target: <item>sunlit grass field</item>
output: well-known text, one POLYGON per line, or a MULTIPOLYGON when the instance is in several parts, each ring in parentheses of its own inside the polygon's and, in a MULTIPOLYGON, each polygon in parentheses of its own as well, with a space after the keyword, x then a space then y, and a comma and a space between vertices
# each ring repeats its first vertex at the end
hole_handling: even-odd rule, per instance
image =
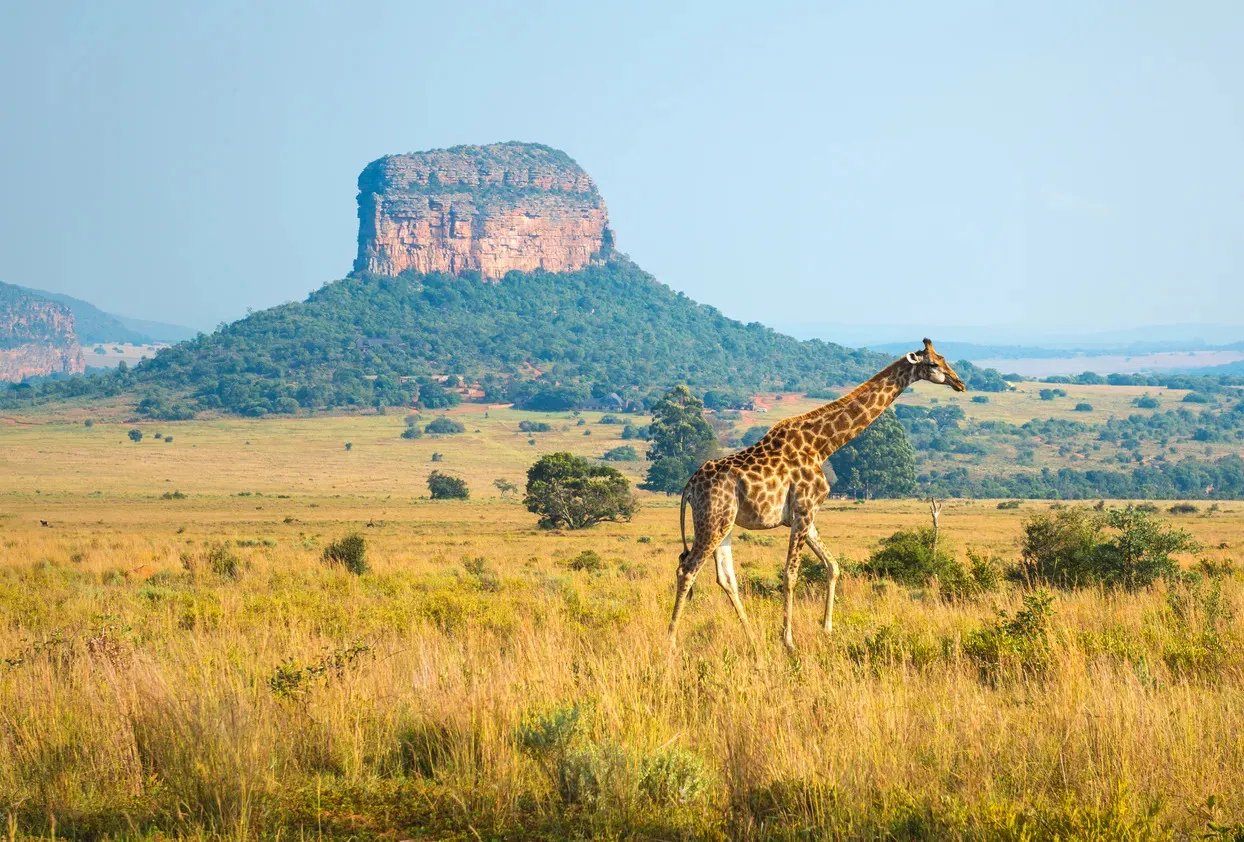
MULTIPOLYGON (((817 632, 823 583, 800 583, 794 659, 780 647, 776 569, 784 553, 785 529, 735 544, 735 557, 762 643, 755 657, 709 570, 700 578, 674 654, 664 644, 679 542, 676 498, 645 494, 637 520, 576 533, 542 532, 517 500, 499 498, 493 478, 521 484, 527 464, 558 448, 596 456, 621 443, 621 427, 565 415, 550 433, 520 434, 513 410, 471 408, 463 435, 402 441, 403 415, 130 424, 120 416, 86 427, 69 416, 0 426, 0 813, 14 837, 606 839, 611 838, 1186 839, 1244 820, 1244 658, 1239 647, 1244 588, 1225 568, 1244 540, 1244 503, 1172 517, 1207 548, 1182 560, 1190 581, 1135 593, 1055 592, 1047 663, 986 663, 972 639, 1023 608, 1024 585, 958 601, 855 573, 843 575, 833 637, 817 632), (355 530, 366 538, 369 571, 358 577, 321 559, 326 545, 355 530), (467 478, 474 499, 455 504, 427 500, 426 474, 435 467, 467 478)), ((894 530, 928 524, 924 503, 829 501, 817 523, 827 546, 849 569, 894 530)), ((969 548, 1013 564, 1024 517, 1049 509, 1042 501, 1000 511, 992 501, 947 501, 941 538, 962 558, 969 548)))

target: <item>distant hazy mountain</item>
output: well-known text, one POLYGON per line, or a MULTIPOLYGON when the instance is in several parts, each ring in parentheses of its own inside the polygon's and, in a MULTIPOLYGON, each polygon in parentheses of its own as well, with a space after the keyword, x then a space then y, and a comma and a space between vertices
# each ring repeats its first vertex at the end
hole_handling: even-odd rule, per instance
POLYGON ((801 339, 832 337, 838 342, 880 350, 903 347, 926 335, 934 339, 939 350, 952 344, 977 347, 967 358, 1066 356, 1071 353, 1098 354, 1135 354, 1183 351, 1240 349, 1244 344, 1244 325, 1161 325, 1082 333, 1010 327, 923 325, 870 325, 812 322, 776 323, 775 329, 801 339))
POLYGON ((120 342, 137 344, 162 343, 173 343, 194 337, 198 332, 187 327, 159 322, 137 319, 105 312, 87 302, 64 294, 28 288, 22 288, 38 297, 68 306, 73 313, 77 335, 82 344, 109 342, 120 342))
MULTIPOLYGON (((963 342, 936 340, 936 346, 939 353, 948 358, 956 360, 961 359, 975 360, 986 359, 1046 358, 1065 357, 1070 352, 1063 350, 1017 345, 987 345, 963 342)), ((920 339, 916 338, 908 341, 868 345, 870 349, 897 356, 903 354, 920 344, 920 339)))

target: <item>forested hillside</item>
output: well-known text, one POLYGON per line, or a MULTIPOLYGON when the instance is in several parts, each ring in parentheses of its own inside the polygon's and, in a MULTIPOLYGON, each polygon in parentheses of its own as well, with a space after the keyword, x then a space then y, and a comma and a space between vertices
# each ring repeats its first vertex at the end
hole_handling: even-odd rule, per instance
POLYGON ((624 258, 618 257, 569 274, 511 272, 499 283, 439 274, 353 277, 324 286, 305 301, 258 312, 217 332, 168 348, 129 371, 27 387, 2 398, 12 404, 74 395, 134 393, 147 413, 157 417, 186 417, 203 408, 253 415, 352 405, 408 405, 418 398, 421 383, 433 392, 432 376, 451 375, 482 384, 489 397, 501 400, 568 383, 583 392, 615 391, 634 398, 678 381, 697 387, 812 389, 857 383, 890 362, 889 356, 816 341, 800 342, 756 323, 744 325, 675 292, 624 258))

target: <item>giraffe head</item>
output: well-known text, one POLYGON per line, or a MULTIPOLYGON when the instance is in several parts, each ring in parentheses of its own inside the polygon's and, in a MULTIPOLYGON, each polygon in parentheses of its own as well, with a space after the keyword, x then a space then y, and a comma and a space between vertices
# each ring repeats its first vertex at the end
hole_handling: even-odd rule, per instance
POLYGON ((966 391, 966 386, 944 357, 936 352, 930 339, 926 338, 923 341, 924 347, 922 351, 908 353, 904 359, 914 367, 913 380, 926 380, 933 383, 949 385, 954 391, 961 392, 966 391))

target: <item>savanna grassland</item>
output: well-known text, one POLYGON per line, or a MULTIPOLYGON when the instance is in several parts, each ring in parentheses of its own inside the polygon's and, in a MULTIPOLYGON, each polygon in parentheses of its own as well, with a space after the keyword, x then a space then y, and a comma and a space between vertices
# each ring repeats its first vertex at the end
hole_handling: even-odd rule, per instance
MULTIPOLYGON (((785 530, 735 540, 735 558, 762 644, 755 656, 709 571, 701 577, 672 656, 664 641, 679 542, 677 499, 645 494, 636 520, 570 533, 538 531, 535 516, 491 485, 497 477, 518 483, 538 454, 566 448, 591 456, 628 442, 597 414, 556 416, 550 433, 519 433, 518 420, 550 416, 475 408, 457 413, 466 433, 403 441, 401 415, 133 423, 116 413, 80 410, 0 422, 0 810, 12 837, 285 838, 1151 839, 1232 838, 1244 816, 1244 586, 1231 567, 1244 537, 1244 502, 1169 518, 1205 547, 1179 559, 1188 576, 1134 592, 1052 590, 1049 603, 1024 584, 1003 579, 993 591, 958 598, 865 575, 856 567, 885 535, 928 522, 927 506, 914 502, 827 503, 817 527, 845 568, 832 637, 817 632, 824 587, 814 568, 799 589, 795 658, 780 647, 777 578, 785 530), (465 503, 427 500, 426 476, 433 467, 468 479, 474 497, 465 503), (353 531, 365 538, 367 570, 359 575, 323 559, 326 547, 353 531)), ((1013 566, 1024 520, 1051 504, 950 500, 941 514, 941 541, 963 559, 968 550, 1013 566)), ((635 479, 643 463, 615 463, 635 479)))

